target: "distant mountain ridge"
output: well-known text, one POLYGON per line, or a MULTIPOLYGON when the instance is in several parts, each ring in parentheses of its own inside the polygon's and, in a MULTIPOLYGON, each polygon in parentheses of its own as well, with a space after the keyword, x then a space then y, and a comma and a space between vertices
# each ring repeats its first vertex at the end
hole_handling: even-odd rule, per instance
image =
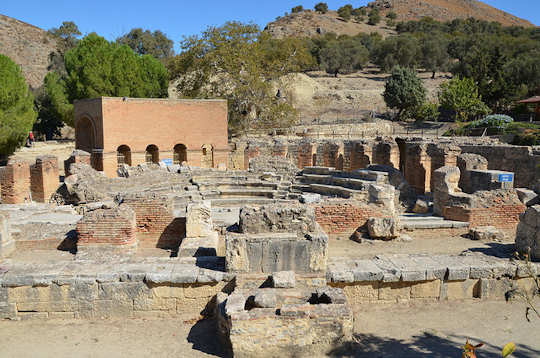
POLYGON ((0 14, 0 53, 9 57, 16 63, 21 66, 24 75, 29 85, 34 88, 40 87, 48 71, 49 59, 50 53, 56 51, 56 40, 44 30, 37 27, 7 16, 0 14))
POLYGON ((329 11, 324 14, 309 10, 280 17, 266 26, 266 30, 275 37, 280 38, 291 36, 300 37, 310 37, 330 32, 340 35, 355 35, 359 33, 366 33, 377 32, 384 36, 394 32, 385 25, 385 15, 392 11, 398 15, 396 21, 420 20, 426 16, 442 22, 473 17, 480 20, 500 22, 503 26, 513 26, 536 27, 530 22, 476 0, 377 0, 368 4, 368 8, 379 8, 383 19, 379 25, 373 26, 367 25, 367 15, 362 22, 358 22, 353 19, 345 21, 338 16, 336 11, 329 11))

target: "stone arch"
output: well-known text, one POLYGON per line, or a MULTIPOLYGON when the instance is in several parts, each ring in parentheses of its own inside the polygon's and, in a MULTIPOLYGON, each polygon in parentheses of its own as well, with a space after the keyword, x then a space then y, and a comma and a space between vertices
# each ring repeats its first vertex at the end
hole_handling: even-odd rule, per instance
POLYGON ((82 117, 77 121, 75 130, 76 136, 76 148, 87 152, 91 154, 95 146, 96 135, 95 131, 95 127, 93 122, 90 118, 86 117, 82 117))
POLYGON ((145 159, 146 163, 151 163, 158 164, 159 162, 159 149, 156 145, 152 144, 147 146, 145 153, 145 159))
POLYGON ((201 148, 202 152, 201 163, 201 167, 206 168, 213 168, 214 166, 214 159, 213 146, 209 144, 204 144, 201 148))
POLYGON ((183 162, 187 162, 187 147, 183 144, 176 144, 173 149, 173 163, 176 164, 182 164, 183 162))
POLYGON ((122 145, 117 148, 117 164, 119 168, 122 164, 126 164, 130 166, 132 165, 131 156, 131 150, 129 146, 125 145, 122 145))

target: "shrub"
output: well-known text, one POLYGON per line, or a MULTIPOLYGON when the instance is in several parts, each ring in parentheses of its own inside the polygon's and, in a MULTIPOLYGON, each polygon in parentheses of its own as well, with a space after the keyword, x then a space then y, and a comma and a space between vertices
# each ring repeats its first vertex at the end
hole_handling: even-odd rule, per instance
POLYGON ((302 5, 298 5, 300 6, 293 7, 291 11, 293 13, 299 13, 303 11, 304 10, 302 5))
POLYGON ((423 104, 415 110, 414 116, 417 121, 437 121, 439 116, 439 112, 437 103, 426 102, 423 104))
POLYGON ((328 7, 327 3, 321 2, 317 4, 316 4, 314 8, 316 11, 321 13, 324 14, 328 12, 328 7))
POLYGON ((368 19, 368 24, 371 25, 376 25, 381 21, 381 17, 379 12, 377 9, 373 9, 369 14, 368 19))
POLYGON ((343 20, 348 21, 351 19, 352 15, 353 8, 352 5, 348 4, 338 9, 338 14, 343 20))

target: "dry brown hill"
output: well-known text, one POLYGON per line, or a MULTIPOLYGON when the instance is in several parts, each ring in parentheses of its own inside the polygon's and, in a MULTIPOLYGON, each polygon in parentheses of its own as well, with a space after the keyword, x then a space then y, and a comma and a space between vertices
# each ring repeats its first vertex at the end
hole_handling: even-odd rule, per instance
POLYGON ((498 22, 505 26, 516 26, 531 27, 535 26, 530 22, 476 0, 376 0, 369 4, 370 7, 376 7, 383 11, 383 15, 390 11, 394 11, 398 16, 398 20, 404 21, 411 20, 418 20, 424 17, 431 17, 439 21, 449 21, 458 18, 467 18, 472 17, 482 20, 498 22))
MULTIPOLYGON (((397 21, 419 20, 426 16, 439 21, 447 21, 472 17, 483 20, 498 22, 505 26, 518 26, 531 27, 535 25, 526 20, 517 17, 476 0, 377 0, 372 2, 367 6, 379 8, 384 19, 385 15, 392 10, 398 15, 397 21)), ((367 33, 376 32, 386 36, 393 33, 393 30, 385 26, 385 20, 376 26, 367 25, 367 16, 363 22, 357 22, 353 19, 347 22, 339 18, 336 11, 328 11, 325 15, 308 9, 299 13, 295 13, 280 17, 267 25, 266 30, 277 38, 292 36, 299 37, 310 37, 329 32, 338 34, 355 35, 359 33, 367 33)))
POLYGON ((347 22, 339 18, 336 11, 328 11, 325 15, 308 9, 302 12, 290 14, 282 17, 278 17, 275 21, 268 24, 265 30, 277 38, 293 36, 298 37, 312 37, 317 35, 331 32, 340 35, 355 35, 359 33, 370 33, 375 32, 379 33, 384 37, 395 32, 392 29, 385 27, 381 21, 381 25, 373 26, 367 24, 367 17, 365 22, 357 22, 353 20, 347 22))
POLYGON ((9 57, 15 62, 21 66, 22 71, 30 86, 37 88, 42 84, 47 71, 50 53, 56 50, 56 42, 47 32, 42 29, 18 20, 0 14, 0 53, 9 57))

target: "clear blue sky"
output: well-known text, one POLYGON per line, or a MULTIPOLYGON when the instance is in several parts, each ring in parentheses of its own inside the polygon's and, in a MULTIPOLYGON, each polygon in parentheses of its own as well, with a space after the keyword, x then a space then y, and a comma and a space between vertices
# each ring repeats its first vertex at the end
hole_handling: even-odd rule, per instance
MULTIPOLYGON (((226 1, 214 0, 133 0, 129 1, 119 0, 0 0, 0 13, 26 22, 47 30, 53 27, 58 27, 63 21, 70 20, 76 23, 83 34, 95 32, 111 40, 127 32, 134 27, 163 31, 174 41, 176 48, 183 35, 198 34, 210 25, 220 25, 229 20, 257 23, 262 27, 295 6, 300 4, 307 8, 311 8, 320 1, 292 0, 230 0, 226 1)), ((540 25, 540 0, 484 0, 484 2, 540 25)), ((355 7, 367 4, 369 0, 327 0, 329 7, 334 9, 351 2, 355 7)))

